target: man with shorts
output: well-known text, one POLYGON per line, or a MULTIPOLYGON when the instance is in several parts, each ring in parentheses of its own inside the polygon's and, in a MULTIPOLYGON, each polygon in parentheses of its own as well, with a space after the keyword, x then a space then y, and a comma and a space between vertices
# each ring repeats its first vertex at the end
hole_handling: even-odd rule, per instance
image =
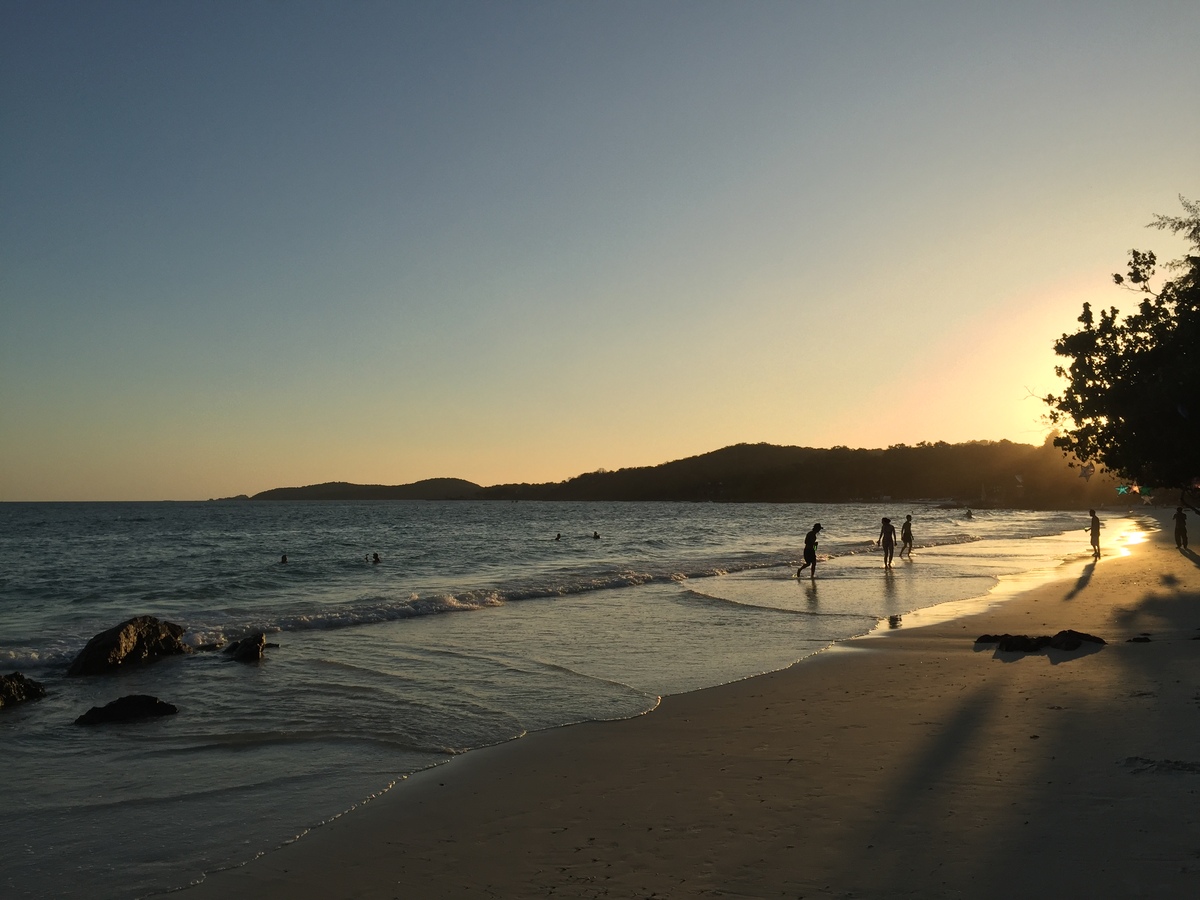
POLYGON ((821 523, 816 523, 810 531, 806 534, 803 553, 803 557, 804 561, 797 571, 797 578, 805 568, 811 568, 810 578, 815 581, 815 574, 817 559, 816 555, 817 539, 818 534, 822 529, 821 523))

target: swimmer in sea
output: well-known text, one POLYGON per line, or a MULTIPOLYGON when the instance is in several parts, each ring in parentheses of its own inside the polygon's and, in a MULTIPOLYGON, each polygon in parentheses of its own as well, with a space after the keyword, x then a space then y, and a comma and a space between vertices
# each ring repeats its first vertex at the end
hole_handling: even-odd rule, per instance
POLYGON ((372 564, 379 564, 381 561, 379 554, 375 551, 372 558, 372 564))
POLYGON ((283 564, 287 564, 288 560, 287 555, 283 553, 280 563, 283 564))
POLYGON ((804 562, 797 570, 796 577, 799 578, 802 571, 806 568, 811 568, 810 578, 815 581, 815 575, 817 559, 816 555, 817 541, 817 537, 822 528, 821 523, 816 523, 810 531, 805 536, 803 555, 804 562))

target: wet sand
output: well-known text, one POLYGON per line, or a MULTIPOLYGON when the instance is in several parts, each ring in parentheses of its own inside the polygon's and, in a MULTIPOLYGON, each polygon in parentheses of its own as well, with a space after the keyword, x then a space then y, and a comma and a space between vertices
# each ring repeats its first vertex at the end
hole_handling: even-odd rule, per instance
POLYGON ((979 615, 911 627, 849 642, 787 670, 664 700, 659 710, 633 720, 570 726, 472 753, 409 779, 383 797, 246 866, 212 875, 182 898, 571 898, 1200 897, 1200 610, 1200 556, 1178 552, 1167 526, 1125 555, 1066 564, 1055 579, 979 615), (1052 634, 1067 627, 1101 636, 1108 645, 1070 652, 1002 653, 973 639, 983 633, 1052 634))

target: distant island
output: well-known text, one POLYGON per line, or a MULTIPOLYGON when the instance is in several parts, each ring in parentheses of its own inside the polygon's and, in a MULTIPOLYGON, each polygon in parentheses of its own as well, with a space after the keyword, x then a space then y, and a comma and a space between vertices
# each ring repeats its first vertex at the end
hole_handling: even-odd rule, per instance
POLYGON ((1040 446, 1002 441, 980 441, 956 444, 942 442, 892 446, 885 449, 811 448, 758 444, 742 444, 654 466, 585 473, 562 482, 484 486, 459 478, 434 478, 403 485, 364 485, 342 482, 279 488, 226 500, 230 501, 470 500, 667 501, 712 502, 822 502, 935 500, 962 506, 1037 508, 1085 507, 1110 504, 1116 500, 1116 480, 1101 472, 1086 480, 1049 441, 1040 446))
POLYGON ((281 487, 258 493, 246 499, 271 501, 370 500, 456 500, 476 498, 482 489, 480 485, 462 479, 452 478, 434 478, 403 485, 362 485, 344 482, 332 482, 300 487, 281 487))

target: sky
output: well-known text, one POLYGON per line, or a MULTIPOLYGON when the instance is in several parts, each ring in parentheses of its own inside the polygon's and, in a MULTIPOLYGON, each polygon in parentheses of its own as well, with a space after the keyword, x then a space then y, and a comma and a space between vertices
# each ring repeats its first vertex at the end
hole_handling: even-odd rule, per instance
POLYGON ((1075 326, 1082 302, 1120 306, 1129 298, 1111 284, 1133 246, 1177 257, 1183 245, 1146 225, 1156 213, 1180 214, 1178 195, 1200 199, 1200 3, 1180 2, 875 2, 608 0, 604 2, 72 2, 0 0, 0 501, 204 499, 328 481, 398 484, 439 476, 490 483, 559 481, 583 472, 662 463, 745 441, 819 447, 1003 439, 1040 444, 1047 434, 1043 396, 1057 387, 1052 341, 1075 326))

